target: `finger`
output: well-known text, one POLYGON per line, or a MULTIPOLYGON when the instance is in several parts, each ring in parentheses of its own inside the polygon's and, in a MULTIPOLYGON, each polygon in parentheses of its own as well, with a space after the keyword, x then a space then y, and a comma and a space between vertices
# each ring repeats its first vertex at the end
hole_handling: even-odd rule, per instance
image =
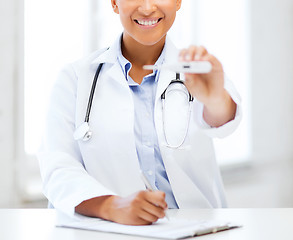
POLYGON ((192 61, 197 51, 197 47, 195 46, 191 46, 187 49, 185 49, 181 50, 180 57, 181 57, 180 60, 183 61, 192 61))
POLYGON ((216 59, 213 55, 209 54, 206 54, 202 56, 202 60, 204 61, 208 61, 212 63, 214 63, 216 59))
POLYGON ((202 60, 203 57, 208 54, 208 51, 203 46, 200 46, 196 47, 196 48, 194 52, 195 53, 192 57, 192 60, 195 61, 202 60))
POLYGON ((210 54, 208 54, 204 56, 202 60, 205 61, 209 61, 212 65, 212 72, 223 72, 223 67, 220 61, 214 56, 210 54))
POLYGON ((158 216, 154 215, 147 211, 143 209, 140 209, 137 213, 138 218, 142 219, 142 220, 147 222, 150 223, 156 222, 159 218, 158 216))
POLYGON ((157 206, 155 205, 147 201, 141 206, 143 210, 158 218, 162 218, 165 217, 165 209, 161 208, 163 207, 157 206))
POLYGON ((141 191, 135 196, 137 196, 135 200, 134 199, 133 204, 135 211, 135 215, 141 219, 148 222, 152 222, 156 221, 160 218, 162 218, 165 216, 164 209, 161 207, 155 204, 156 203, 160 201, 158 199, 157 201, 158 196, 163 197, 164 199, 165 195, 163 192, 156 193, 156 192, 145 191, 141 191))
POLYGON ((207 54, 208 54, 207 49, 202 46, 197 46, 191 45, 184 53, 184 57, 186 61, 196 61, 201 60, 201 58, 207 54))
POLYGON ((182 49, 179 55, 179 60, 182 61, 195 61, 202 60, 203 56, 207 55, 208 53, 207 49, 205 47, 201 46, 196 46, 192 45, 187 49, 182 49))
POLYGON ((193 61, 196 54, 197 54, 198 48, 199 47, 194 46, 190 46, 187 51, 188 51, 188 53, 186 57, 188 61, 193 61))
POLYGON ((156 206, 158 206, 162 208, 162 209, 166 209, 168 207, 166 202, 165 200, 165 196, 166 196, 164 192, 160 191, 156 191, 152 192, 147 192, 145 196, 147 201, 156 206))
POLYGON ((136 215, 135 218, 130 219, 132 220, 128 220, 124 222, 120 222, 122 221, 118 222, 124 224, 129 225, 149 225, 153 223, 152 221, 146 220, 142 218, 141 217, 136 215))
POLYGON ((186 49, 182 49, 179 54, 179 61, 187 61, 186 58, 186 57, 188 54, 188 50, 186 49))

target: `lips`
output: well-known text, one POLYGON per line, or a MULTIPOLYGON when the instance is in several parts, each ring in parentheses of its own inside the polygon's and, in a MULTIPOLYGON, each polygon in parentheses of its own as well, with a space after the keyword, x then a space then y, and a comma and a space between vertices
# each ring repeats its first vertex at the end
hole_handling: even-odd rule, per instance
POLYGON ((159 18, 155 19, 135 19, 134 21, 138 24, 142 26, 151 26, 155 25, 159 22, 160 22, 162 18, 159 18))

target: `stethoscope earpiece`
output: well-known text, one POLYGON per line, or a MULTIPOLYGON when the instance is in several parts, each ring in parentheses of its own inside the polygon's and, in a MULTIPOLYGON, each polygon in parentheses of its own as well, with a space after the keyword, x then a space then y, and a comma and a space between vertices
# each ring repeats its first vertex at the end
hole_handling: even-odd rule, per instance
POLYGON ((74 133, 74 139, 76 140, 80 140, 87 141, 91 138, 92 134, 92 132, 90 130, 88 122, 83 122, 76 130, 74 133))

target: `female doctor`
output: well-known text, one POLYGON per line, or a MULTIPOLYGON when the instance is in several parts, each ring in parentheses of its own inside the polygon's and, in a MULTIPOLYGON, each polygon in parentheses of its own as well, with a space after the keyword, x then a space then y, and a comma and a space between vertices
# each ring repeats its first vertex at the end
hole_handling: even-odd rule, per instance
POLYGON ((180 9, 182 0, 111 0, 114 12, 120 15, 120 19, 124 29, 123 34, 107 49, 95 52, 91 56, 73 63, 62 71, 53 89, 47 120, 46 131, 39 157, 44 193, 53 207, 70 215, 77 213, 89 216, 97 217, 124 224, 136 225, 152 223, 164 217, 166 208, 214 208, 226 206, 222 183, 212 144, 212 137, 223 137, 231 133, 237 126, 240 120, 239 111, 239 98, 231 83, 225 79, 221 63, 203 47, 194 46, 178 51, 166 35, 175 20, 176 12, 180 9), (143 70, 144 65, 158 65, 171 63, 176 60, 189 62, 196 61, 210 61, 213 70, 206 74, 181 74, 180 78, 185 80, 183 84, 169 84, 180 76, 171 70, 143 70), (90 120, 85 124, 90 126, 92 136, 87 142, 77 136, 84 123, 94 76, 101 63, 103 64, 98 75, 90 112, 90 120), (145 185, 140 176, 142 172, 156 191, 146 190, 145 185), (165 100, 161 97, 165 90, 165 100))

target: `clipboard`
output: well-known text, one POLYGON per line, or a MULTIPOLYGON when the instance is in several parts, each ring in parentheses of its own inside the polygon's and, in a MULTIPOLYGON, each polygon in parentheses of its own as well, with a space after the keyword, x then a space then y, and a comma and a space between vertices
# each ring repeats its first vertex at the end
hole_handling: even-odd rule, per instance
POLYGON ((175 240, 176 239, 181 239, 215 233, 235 228, 241 227, 241 225, 235 224, 229 222, 209 221, 196 221, 192 220, 171 218, 170 220, 165 219, 161 219, 151 225, 136 226, 124 225, 104 220, 97 218, 93 218, 80 215, 76 214, 74 218, 71 218, 63 214, 64 213, 57 212, 57 227, 62 227, 86 230, 131 235, 154 238, 175 240))

